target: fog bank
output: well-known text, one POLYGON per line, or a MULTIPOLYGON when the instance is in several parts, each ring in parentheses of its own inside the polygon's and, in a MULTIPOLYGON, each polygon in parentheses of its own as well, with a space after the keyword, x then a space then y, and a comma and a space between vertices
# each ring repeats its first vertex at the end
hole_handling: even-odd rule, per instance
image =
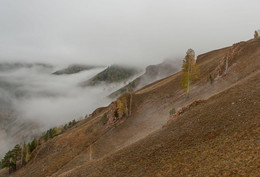
POLYGON ((161 1, 151 0, 79 0, 75 1, 67 0, 54 0, 50 1, 42 0, 21 0, 17 1, 11 0, 0 0, 0 37, 1 41, 0 46, 0 60, 30 61, 34 62, 38 61, 50 63, 80 63, 108 65, 115 63, 141 65, 145 66, 151 64, 160 63, 157 61, 167 57, 180 58, 184 56, 187 49, 193 48, 197 54, 231 45, 235 42, 252 38, 254 30, 259 28, 259 14, 260 0, 251 0, 247 1, 243 0, 184 0, 180 1, 176 0, 165 0, 161 1))
POLYGON ((79 84, 84 81, 89 79, 98 73, 105 69, 105 67, 88 70, 76 74, 66 75, 53 75, 54 67, 50 67, 34 65, 31 67, 22 67, 8 70, 0 71, 0 92, 1 114, 0 120, 6 123, 5 127, 0 126, 0 135, 1 147, 0 157, 7 150, 16 143, 24 141, 22 137, 25 136, 32 136, 36 133, 42 132, 52 127, 64 124, 74 119, 78 120, 88 114, 92 113, 96 108, 107 105, 112 101, 106 97, 109 93, 122 86, 123 83, 103 85, 92 87, 80 87, 79 84), (23 128, 28 128, 28 130, 23 130, 23 128), (16 133, 20 133, 17 137, 16 133), (7 122, 4 121, 6 118, 7 122))

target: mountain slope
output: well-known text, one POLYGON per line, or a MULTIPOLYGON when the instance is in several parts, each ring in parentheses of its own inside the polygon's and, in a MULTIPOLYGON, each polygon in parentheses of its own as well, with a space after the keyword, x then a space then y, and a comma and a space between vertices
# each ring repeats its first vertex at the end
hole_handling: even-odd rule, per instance
MULTIPOLYGON (((113 102, 108 107, 97 110, 88 118, 79 122, 72 128, 37 148, 34 157, 30 163, 13 174, 13 176, 107 176, 139 176, 169 176, 181 174, 185 177, 189 174, 206 176, 224 172, 241 174, 246 172, 245 161, 239 161, 235 164, 237 154, 232 151, 236 145, 240 145, 245 142, 241 149, 234 151, 245 155, 252 162, 258 162, 253 155, 259 146, 252 141, 259 139, 259 118, 256 106, 259 101, 259 87, 260 51, 260 39, 235 44, 231 47, 217 50, 198 56, 197 61, 200 68, 201 77, 193 85, 189 100, 187 99, 180 86, 181 72, 150 84, 133 93, 132 114, 128 117, 113 123, 113 113, 116 106, 113 102), (169 120, 169 110, 173 108, 177 110, 198 99, 202 99, 206 101, 192 108, 172 121, 162 129, 161 128, 169 120), (222 72, 225 67, 223 63, 229 55, 229 66, 227 72, 222 72), (102 117, 107 111, 110 116, 109 121, 104 124, 102 117), (228 170, 220 164, 222 156, 226 163, 228 170), (209 80, 209 74, 214 75, 215 79, 212 85, 209 80), (242 164, 241 172, 237 171, 237 164, 242 164), (251 147, 248 151, 244 149, 247 145, 251 147), (216 171, 208 171, 209 167, 216 171), (232 160, 226 161, 229 156, 232 160), (246 137, 250 141, 244 141, 246 137), (224 153, 218 154, 219 150, 224 153), (207 163, 212 160, 212 164, 207 163)), ((254 163, 248 171, 254 175, 254 163)))
POLYGON ((83 65, 73 64, 75 65, 71 65, 66 68, 56 71, 52 74, 56 75, 71 74, 79 73, 79 72, 92 69, 96 68, 96 66, 91 66, 83 65))
POLYGON ((243 81, 224 91, 214 96, 200 104, 192 108, 170 122, 160 130, 154 133, 142 140, 105 158, 88 164, 84 164, 60 176, 132 176, 246 176, 250 174, 250 176, 255 176, 259 175, 258 167, 260 163, 259 157, 260 137, 260 117, 259 113, 260 91, 260 81, 259 83, 260 72, 259 71, 248 77, 243 81))
POLYGON ((109 97, 114 98, 118 97, 120 95, 125 92, 130 88, 134 90, 136 90, 140 88, 157 80, 164 78, 173 74, 177 72, 180 68, 180 61, 170 60, 165 60, 165 61, 157 65, 149 65, 146 69, 145 73, 134 80, 130 82, 130 83, 116 91, 110 94, 109 97))
POLYGON ((125 81, 128 79, 129 79, 138 73, 138 70, 134 68, 124 67, 122 66, 112 65, 92 78, 86 81, 81 84, 83 86, 93 86, 104 83, 105 84, 120 82, 125 81))

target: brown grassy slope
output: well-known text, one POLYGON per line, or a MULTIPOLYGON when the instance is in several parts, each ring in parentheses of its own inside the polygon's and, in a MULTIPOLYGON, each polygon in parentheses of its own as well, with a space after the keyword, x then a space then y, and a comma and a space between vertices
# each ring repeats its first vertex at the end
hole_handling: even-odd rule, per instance
MULTIPOLYGON (((183 106, 195 99, 207 98, 215 94, 224 90, 253 72, 259 70, 260 54, 260 40, 251 40, 246 42, 242 47, 238 46, 241 50, 234 60, 232 60, 232 64, 229 68, 227 75, 223 75, 216 80, 213 85, 210 84, 208 78, 211 73, 217 68, 231 48, 226 48, 214 51, 198 56, 198 62, 201 72, 201 76, 199 80, 194 83, 190 99, 186 99, 180 87, 179 83, 181 79, 181 73, 178 73, 172 76, 149 85, 141 89, 135 93, 134 102, 134 110, 136 111, 133 117, 124 122, 121 126, 114 129, 106 135, 101 137, 97 142, 97 148, 99 157, 107 153, 115 151, 128 145, 144 137, 154 130, 158 128, 168 120, 168 111, 173 107, 178 108, 183 106), (102 145, 103 149, 99 150, 102 145)), ((238 44, 234 44, 235 49, 238 44)))
POLYGON ((90 163, 92 164, 84 165, 63 175, 66 176, 190 176, 258 176, 260 165, 260 105, 260 80, 259 82, 260 73, 258 70, 248 78, 231 88, 212 97, 206 101, 193 108, 171 122, 163 128, 140 141, 116 153, 101 160, 90 163))
MULTIPOLYGON (((171 77, 170 82, 163 80, 156 82, 166 86, 164 87, 169 88, 169 93, 163 91, 163 97, 160 88, 155 96, 157 96, 152 98, 146 94, 150 92, 147 91, 140 94, 139 91, 133 96, 133 109, 132 116, 130 117, 118 126, 111 129, 105 134, 101 136, 91 145, 92 149, 92 158, 97 159, 101 158, 106 155, 110 154, 133 143, 146 136, 150 133, 159 128, 165 123, 167 122, 169 114, 169 110, 172 106, 172 103, 167 101, 169 94, 172 94, 171 97, 177 97, 178 94, 184 96, 180 86, 179 87, 180 74, 177 74, 171 77)), ((208 59, 214 60, 215 67, 218 65, 219 59, 215 61, 215 57, 222 58, 219 56, 224 56, 225 50, 215 51, 212 52, 214 57, 208 59)), ((75 165, 74 160, 60 170, 54 175, 58 175, 66 171, 70 168, 74 168, 78 166, 78 164, 75 165)), ((88 159, 82 159, 82 155, 78 155, 75 159, 80 159, 81 163, 90 161, 88 159)), ((203 62, 201 62, 202 68, 205 68, 203 62)), ((190 100, 187 100, 182 103, 183 105, 190 100)), ((149 87, 154 85, 152 83, 149 87)))
POLYGON ((87 160, 89 160, 89 146, 94 142, 101 136, 106 133, 109 129, 104 126, 100 116, 106 109, 103 108, 100 114, 85 120, 81 121, 71 128, 62 134, 57 136, 38 147, 33 153, 36 157, 30 161, 27 165, 13 174, 13 176, 36 176, 38 177, 43 176, 48 176, 53 174, 70 162, 74 162, 74 166, 81 162, 75 158, 79 156, 83 157, 87 160))
MULTIPOLYGON (((58 175, 63 174, 79 167, 80 165, 89 163, 89 148, 91 144, 92 156, 94 160, 107 156, 143 138, 166 123, 169 117, 169 111, 172 107, 179 108, 186 105, 195 99, 206 99, 211 96, 226 89, 259 68, 260 54, 260 40, 253 40, 247 42, 233 64, 230 68, 228 74, 220 77, 211 85, 208 80, 208 76, 216 69, 230 48, 226 48, 214 51, 198 56, 198 62, 201 72, 201 76, 199 80, 194 83, 190 99, 186 99, 184 94, 180 86, 181 72, 151 84, 135 92, 133 99, 133 109, 132 116, 118 126, 112 128, 106 129, 100 121, 103 112, 94 115, 90 121, 86 120, 80 122, 77 126, 43 145, 38 150, 35 159, 23 168, 14 173, 13 176, 39 176, 58 175)), ((111 109, 109 108, 104 108, 103 111, 111 109)))
MULTIPOLYGON (((169 110, 173 107, 177 108, 186 104, 191 101, 186 99, 180 86, 181 73, 177 73, 177 74, 149 85, 135 92, 133 99, 133 115, 118 127, 116 127, 98 139, 98 141, 93 144, 93 155, 95 159, 97 159, 109 153, 111 153, 132 143, 146 136, 150 133, 159 128, 165 123, 167 122, 169 115, 169 110), (175 100, 181 100, 180 103, 175 100), (179 104, 174 105, 173 102, 177 103, 179 104), (172 101, 174 97, 175 101, 172 101)), ((212 70, 216 68, 222 56, 223 57, 227 50, 222 48, 221 50, 210 52, 211 58, 204 59, 203 61, 199 63, 203 74, 209 70, 205 70, 206 66, 211 65, 215 66, 212 70), (211 62, 205 61, 210 60, 211 62)))

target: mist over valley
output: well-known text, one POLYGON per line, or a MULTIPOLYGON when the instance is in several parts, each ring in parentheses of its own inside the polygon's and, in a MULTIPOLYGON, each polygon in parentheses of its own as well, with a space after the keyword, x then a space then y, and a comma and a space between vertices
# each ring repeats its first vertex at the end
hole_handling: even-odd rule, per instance
POLYGON ((1 156, 9 148, 16 143, 22 143, 19 141, 27 141, 34 136, 52 127, 61 125, 75 119, 77 120, 84 117, 98 107, 105 106, 112 101, 106 96, 113 91, 121 87, 124 83, 120 82, 84 87, 80 86, 81 83, 93 77, 97 74, 105 69, 107 67, 94 67, 90 69, 75 73, 63 75, 58 75, 52 74, 59 67, 47 64, 6 63, 2 63, 0 72, 0 93, 1 115, 0 119, 1 123, 1 134, 0 138, 1 142, 1 156), (19 129, 22 125, 23 130, 19 129), (23 137, 28 137, 23 139, 23 137))

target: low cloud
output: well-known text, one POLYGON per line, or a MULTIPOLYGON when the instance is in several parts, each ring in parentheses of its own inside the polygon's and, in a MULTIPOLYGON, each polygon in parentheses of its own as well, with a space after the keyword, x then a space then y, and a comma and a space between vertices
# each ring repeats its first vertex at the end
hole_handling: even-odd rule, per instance
MULTIPOLYGON (((81 118, 90 113, 99 107, 107 105, 112 101, 106 96, 111 92, 121 86, 124 83, 97 86, 93 87, 80 87, 79 84, 105 69, 106 68, 98 68, 70 75, 52 75, 53 68, 49 68, 36 66, 28 68, 25 67, 10 71, 0 72, 0 81, 1 85, 0 90, 1 101, 2 105, 6 105, 6 109, 10 109, 14 110, 18 121, 23 122, 32 122, 37 124, 36 128, 39 133, 51 127, 60 125, 68 122, 72 120, 81 118)), ((15 140, 9 135, 4 136, 5 131, 2 131, 0 136, 1 144, 1 153, 14 145, 15 140)), ((9 134, 20 130, 15 127, 11 127, 9 134)), ((17 120, 11 124, 14 125, 18 125, 17 120)))

